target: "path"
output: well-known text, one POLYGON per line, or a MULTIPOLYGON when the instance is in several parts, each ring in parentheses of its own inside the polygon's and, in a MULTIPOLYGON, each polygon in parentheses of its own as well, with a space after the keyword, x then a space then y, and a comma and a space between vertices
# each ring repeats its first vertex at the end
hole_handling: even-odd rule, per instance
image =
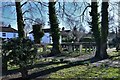
MULTIPOLYGON (((65 57, 49 57, 46 59, 63 59, 65 61, 75 62, 78 61, 86 60, 91 58, 94 57, 95 54, 85 54, 87 55, 83 55, 78 57, 73 58, 69 57, 71 58, 65 57)), ((120 67, 120 60, 114 61, 113 61, 110 59, 104 59, 106 60, 102 60, 91 64, 98 66, 99 65, 105 64, 113 67, 120 67)), ((109 54, 114 51, 116 51, 116 49, 114 48, 108 48, 107 50, 108 54, 109 54)))
MULTIPOLYGON (((120 60, 116 60, 114 61, 110 59, 104 59, 106 60, 102 60, 97 62, 92 63, 93 66, 99 66, 103 64, 113 67, 120 67, 120 60)), ((79 56, 81 57, 72 58, 68 58, 64 59, 64 60, 72 62, 83 60, 84 60, 94 57, 95 54, 86 54, 88 55, 79 56)), ((108 48, 107 50, 108 54, 109 54, 114 51, 116 51, 116 48, 108 48)))

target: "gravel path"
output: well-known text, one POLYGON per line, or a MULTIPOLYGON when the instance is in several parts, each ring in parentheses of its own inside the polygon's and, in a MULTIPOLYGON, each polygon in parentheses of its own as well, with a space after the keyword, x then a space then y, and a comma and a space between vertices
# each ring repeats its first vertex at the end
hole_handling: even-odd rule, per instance
POLYGON ((91 58, 94 57, 94 54, 85 54, 87 55, 83 55, 78 57, 73 58, 69 58, 63 59, 66 61, 74 62, 79 61, 86 60, 91 58))
MULTIPOLYGON (((92 65, 96 66, 100 66, 100 65, 104 64, 108 66, 115 67, 119 67, 120 69, 120 60, 116 60, 114 61, 110 59, 107 59, 103 60, 92 63, 92 65)), ((84 60, 94 57, 95 54, 86 54, 88 55, 79 56, 81 57, 72 58, 68 58, 64 59, 64 60, 72 62, 84 60)), ((107 50, 108 54, 109 54, 114 51, 116 51, 116 48, 108 48, 107 50)))

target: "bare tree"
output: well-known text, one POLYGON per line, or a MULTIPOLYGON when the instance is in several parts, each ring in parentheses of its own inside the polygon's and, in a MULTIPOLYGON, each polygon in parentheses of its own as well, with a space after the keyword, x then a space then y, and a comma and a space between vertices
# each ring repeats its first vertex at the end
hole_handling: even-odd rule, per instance
POLYGON ((90 5, 86 2, 67 2, 69 3, 63 2, 59 2, 57 3, 58 5, 57 11, 56 9, 59 18, 59 22, 60 20, 64 25, 65 23, 66 27, 71 29, 71 31, 74 27, 86 29, 84 27, 86 26, 82 23, 86 23, 85 22, 82 17, 85 16, 83 17, 87 18, 88 14, 83 14, 88 12, 86 11, 88 11, 86 7, 85 12, 83 8, 87 6, 88 6, 90 5))
MULTIPOLYGON (((23 23, 25 24, 24 27, 24 32, 28 34, 32 29, 32 24, 33 26, 36 22, 36 18, 39 18, 41 20, 39 21, 45 24, 46 19, 45 18, 47 14, 47 9, 46 11, 47 6, 45 6, 46 4, 45 3, 41 3, 41 4, 38 2, 32 2, 26 1, 22 1, 20 5, 20 7, 22 11, 23 23)), ((11 10, 10 14, 11 13, 12 14, 16 14, 15 10, 16 11, 15 5, 16 6, 14 2, 5 2, 2 6, 3 11, 6 11, 9 7, 11 10)), ((15 21, 16 20, 14 15, 10 16, 7 16, 3 15, 2 17, 6 19, 10 19, 8 20, 13 21, 14 20, 15 21)))

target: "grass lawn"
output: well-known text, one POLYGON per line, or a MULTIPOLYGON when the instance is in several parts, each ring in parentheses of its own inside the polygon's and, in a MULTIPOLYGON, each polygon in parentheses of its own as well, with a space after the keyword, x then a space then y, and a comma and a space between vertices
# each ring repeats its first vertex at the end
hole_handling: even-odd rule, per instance
MULTIPOLYGON (((90 62, 89 65, 81 65, 75 66, 68 68, 62 69, 56 72, 49 75, 48 78, 118 78, 119 80, 120 76, 120 69, 116 67, 113 67, 105 66, 105 64, 104 64, 97 66, 93 66, 90 62)), ((120 62, 120 56, 116 56, 119 55, 120 53, 120 52, 116 52, 114 51, 110 53, 109 56, 114 56, 116 57, 110 58, 112 61, 118 61, 119 60, 120 62)))
MULTIPOLYGON (((36 67, 34 68, 29 70, 29 75, 34 74, 32 73, 42 74, 47 74, 43 77, 48 78, 53 78, 51 79, 58 78, 58 79, 61 78, 59 79, 64 78, 120 78, 120 70, 119 68, 107 67, 109 66, 105 67, 104 65, 96 66, 92 65, 91 62, 88 66, 87 64, 82 65, 74 66, 68 68, 64 68, 61 66, 68 65, 65 63, 60 63, 58 64, 53 64, 41 67, 39 66, 40 67, 36 67), (57 67, 61 67, 60 68, 57 68, 57 67), (56 67, 57 69, 59 70, 56 70, 56 67), (55 70, 57 71, 53 71, 55 70), (42 70, 42 73, 41 72, 42 70)), ((19 76, 20 78, 20 75, 19 76)))
MULTIPOLYGON (((49 59, 45 58, 47 59, 43 58, 44 59, 40 58, 42 59, 38 59, 34 61, 36 63, 34 64, 39 64, 40 62, 40 64, 48 62, 48 63, 48 64, 44 66, 42 65, 38 66, 28 70, 29 71, 29 75, 34 74, 32 73, 45 74, 45 78, 59 78, 57 79, 63 78, 120 78, 120 71, 119 67, 117 68, 118 67, 105 66, 105 64, 100 65, 96 65, 96 66, 91 63, 88 62, 88 63, 83 64, 75 66, 67 67, 68 68, 64 67, 61 67, 69 64, 67 63, 62 63, 59 61, 59 58, 58 60, 56 59, 49 59), (50 64, 49 63, 50 62, 60 62, 60 63, 50 64)), ((63 56, 68 57, 76 57, 82 55, 89 54, 91 53, 79 53, 79 51, 74 51, 76 52, 65 52, 60 55, 58 55, 59 57, 63 56)), ((120 52, 112 51, 114 52, 109 53, 109 56, 115 56, 109 59, 113 61, 118 61, 120 60, 120 56, 116 56, 119 55, 120 55, 120 52)), ((9 66, 8 68, 9 70, 13 70, 19 68, 18 66, 9 66)), ((46 54, 49 54, 49 52, 46 52, 46 54)), ((45 54, 44 52, 40 54, 45 54)), ((16 75, 15 73, 14 76, 16 75)), ((118 79, 114 79, 116 80, 118 79)), ((20 78, 20 75, 19 76, 20 78)))
POLYGON ((110 53, 109 56, 115 56, 110 59, 114 61, 115 60, 119 60, 120 62, 120 51, 118 52, 114 51, 110 53))
POLYGON ((119 77, 120 79, 120 75, 119 68, 107 67, 100 67, 102 66, 98 67, 94 67, 82 65, 78 65, 80 66, 76 66, 68 68, 63 69, 49 75, 48 78, 96 78, 94 77, 101 78, 118 78, 119 77))

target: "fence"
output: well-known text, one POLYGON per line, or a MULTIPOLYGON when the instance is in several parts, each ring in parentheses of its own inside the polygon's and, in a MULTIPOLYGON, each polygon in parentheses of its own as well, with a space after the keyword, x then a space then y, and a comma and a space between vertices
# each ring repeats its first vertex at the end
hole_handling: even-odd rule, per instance
POLYGON ((75 43, 67 42, 63 42, 65 43, 61 43, 62 48, 66 48, 68 51, 72 52, 76 50, 79 50, 81 53, 83 48, 84 48, 86 53, 88 50, 89 52, 97 50, 96 49, 96 47, 95 42, 73 42, 75 43))
MULTIPOLYGON (((85 49, 85 52, 91 52, 91 51, 95 52, 96 48, 95 42, 73 42, 75 43, 69 42, 63 42, 59 45, 61 45, 62 49, 63 50, 67 49, 69 52, 73 52, 77 50, 80 52, 82 52, 83 49, 85 49)), ((44 52, 45 51, 48 49, 47 46, 50 45, 52 46, 52 44, 43 44, 45 45, 36 44, 36 46, 41 47, 42 47, 44 52)), ((49 48, 49 50, 50 50, 50 49, 49 48)))

